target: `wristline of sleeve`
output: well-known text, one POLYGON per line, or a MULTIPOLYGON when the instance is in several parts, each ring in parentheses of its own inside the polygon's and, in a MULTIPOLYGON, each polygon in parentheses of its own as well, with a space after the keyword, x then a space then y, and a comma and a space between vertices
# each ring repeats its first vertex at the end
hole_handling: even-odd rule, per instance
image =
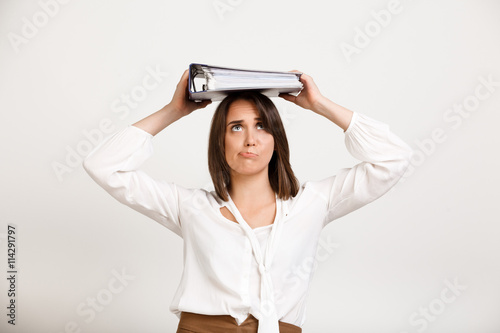
POLYGON ((354 124, 357 120, 358 116, 358 113, 354 111, 353 110, 353 114, 349 125, 348 126, 348 127, 344 133, 346 135, 350 133, 352 128, 353 128, 354 124))

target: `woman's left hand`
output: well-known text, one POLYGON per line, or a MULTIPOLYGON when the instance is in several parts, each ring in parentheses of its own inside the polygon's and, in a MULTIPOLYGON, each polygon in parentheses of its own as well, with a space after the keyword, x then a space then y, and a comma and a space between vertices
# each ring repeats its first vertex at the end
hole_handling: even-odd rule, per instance
MULTIPOLYGON (((279 98, 280 97, 288 101, 292 102, 301 107, 307 109, 317 112, 316 110, 318 102, 324 97, 320 92, 312 77, 304 73, 300 76, 300 80, 303 84, 304 87, 297 97, 289 94, 279 94, 279 98)), ((289 72, 300 72, 299 70, 293 70, 289 72)))

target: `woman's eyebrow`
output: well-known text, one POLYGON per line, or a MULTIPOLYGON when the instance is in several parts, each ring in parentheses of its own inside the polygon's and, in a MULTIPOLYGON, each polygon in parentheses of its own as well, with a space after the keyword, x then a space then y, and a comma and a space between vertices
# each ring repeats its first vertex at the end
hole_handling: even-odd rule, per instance
MULTIPOLYGON (((226 125, 228 126, 232 124, 241 123, 244 121, 242 120, 234 120, 230 122, 226 125)), ((260 121, 263 119, 259 117, 253 119, 256 120, 260 121)))

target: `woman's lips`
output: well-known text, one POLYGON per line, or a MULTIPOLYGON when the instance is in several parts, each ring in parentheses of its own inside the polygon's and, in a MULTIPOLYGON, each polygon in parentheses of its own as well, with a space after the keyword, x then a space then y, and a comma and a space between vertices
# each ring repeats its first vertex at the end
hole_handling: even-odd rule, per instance
POLYGON ((244 157, 254 157, 258 156, 258 155, 251 153, 240 153, 240 155, 242 155, 244 157))

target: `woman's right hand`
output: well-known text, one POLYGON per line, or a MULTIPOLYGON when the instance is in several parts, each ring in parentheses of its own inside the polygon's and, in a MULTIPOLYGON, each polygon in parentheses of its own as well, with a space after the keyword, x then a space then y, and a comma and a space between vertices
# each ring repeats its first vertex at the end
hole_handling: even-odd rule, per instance
POLYGON ((189 71, 185 70, 177 86, 171 101, 169 104, 172 108, 180 113, 184 116, 189 114, 195 110, 203 108, 212 103, 211 99, 200 102, 194 102, 188 98, 188 83, 189 71))

